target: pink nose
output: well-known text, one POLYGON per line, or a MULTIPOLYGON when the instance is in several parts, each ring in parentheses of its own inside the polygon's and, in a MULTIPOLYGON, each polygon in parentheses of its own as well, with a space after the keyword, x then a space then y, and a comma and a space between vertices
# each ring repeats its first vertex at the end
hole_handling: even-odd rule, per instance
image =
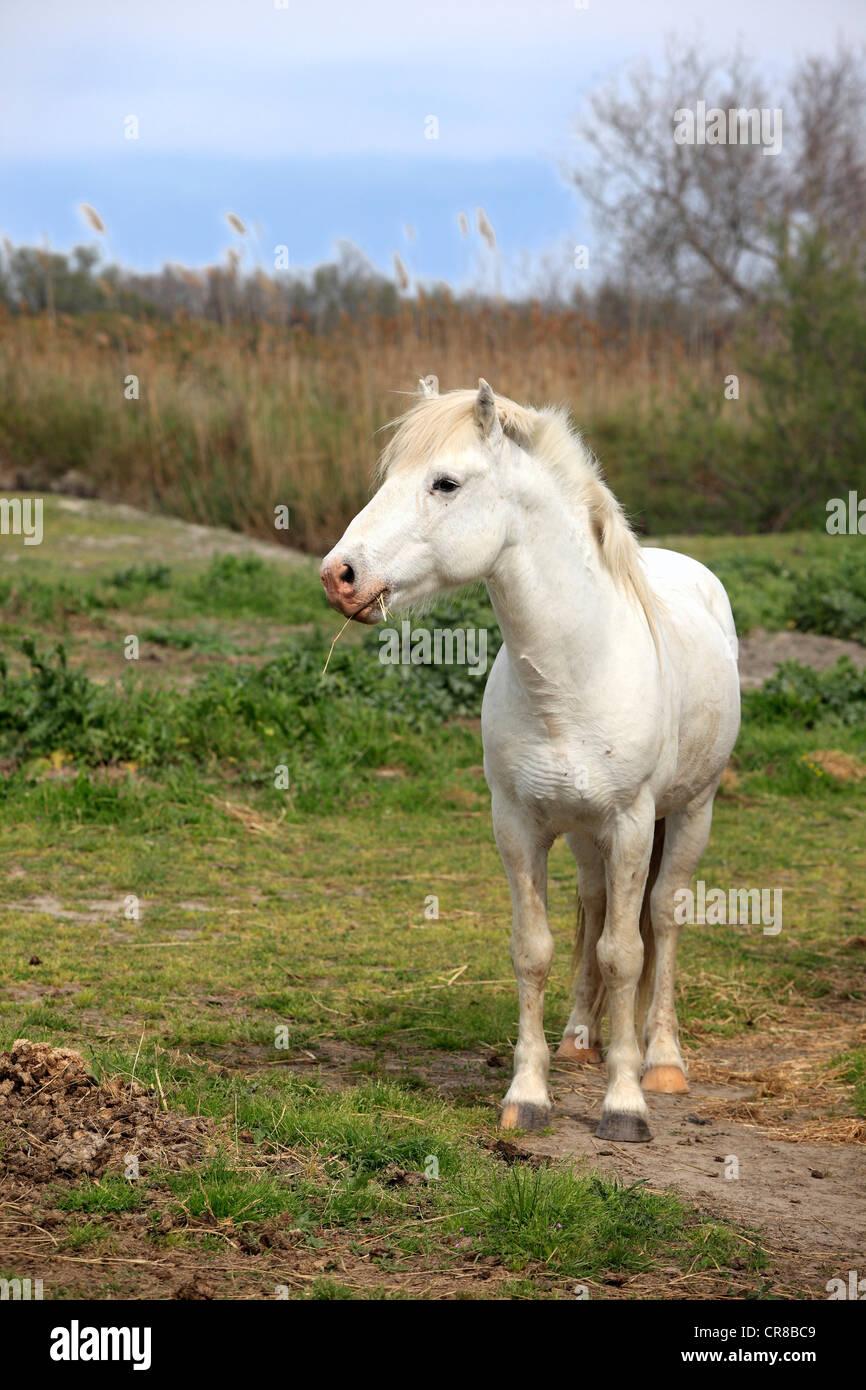
POLYGON ((322 565, 320 573, 327 599, 331 606, 345 613, 349 612, 356 595, 356 576, 352 565, 345 560, 338 557, 322 565))

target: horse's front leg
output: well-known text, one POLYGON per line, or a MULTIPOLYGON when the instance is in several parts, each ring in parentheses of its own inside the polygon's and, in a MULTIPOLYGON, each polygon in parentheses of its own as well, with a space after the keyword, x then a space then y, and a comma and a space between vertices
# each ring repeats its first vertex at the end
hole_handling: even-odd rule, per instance
POLYGON ((636 993, 642 967, 644 950, 640 934, 640 912, 653 844, 654 816, 652 807, 637 807, 617 820, 605 852, 606 886, 606 907, 604 928, 597 947, 598 961, 606 987, 610 1013, 610 1044, 606 1056, 608 1083, 596 1136, 605 1140, 638 1142, 650 1140, 649 1112, 640 1087, 641 1056, 636 1036, 635 1021, 636 993))
POLYGON ((513 1080, 504 1099, 501 1120, 502 1128, 538 1129, 549 1123, 550 1101, 547 1084, 550 1058, 543 1027, 544 992, 553 954, 553 939, 548 925, 546 904, 547 860, 550 843, 535 822, 498 796, 493 799, 494 834, 510 882, 513 910, 511 953, 519 993, 519 1028, 513 1080))

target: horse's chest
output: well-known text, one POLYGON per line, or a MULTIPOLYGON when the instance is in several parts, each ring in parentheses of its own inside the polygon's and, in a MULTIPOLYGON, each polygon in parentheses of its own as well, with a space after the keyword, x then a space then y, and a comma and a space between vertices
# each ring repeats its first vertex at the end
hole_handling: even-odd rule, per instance
POLYGON ((505 740, 496 740, 494 747, 485 750, 485 765, 489 781, 508 793, 515 801, 558 823, 584 819, 602 811, 610 802, 617 779, 613 750, 598 749, 579 740, 567 742, 538 742, 528 737, 524 730, 505 740))
POLYGON ((558 831, 605 817, 613 805, 629 800, 658 764, 659 738, 654 718, 646 718, 648 699, 639 707, 632 701, 606 699, 578 707, 556 695, 531 703, 519 681, 509 681, 498 656, 486 693, 482 721, 487 779, 493 789, 546 820, 558 831))

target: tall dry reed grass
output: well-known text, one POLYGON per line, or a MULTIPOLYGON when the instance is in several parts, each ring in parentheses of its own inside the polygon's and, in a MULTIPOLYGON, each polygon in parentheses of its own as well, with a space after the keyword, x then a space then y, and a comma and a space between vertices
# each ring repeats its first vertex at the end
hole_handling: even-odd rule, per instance
POLYGON ((473 384, 483 374, 498 390, 521 401, 566 403, 591 436, 595 423, 646 414, 687 384, 701 386, 719 374, 712 343, 690 346, 657 332, 606 333, 576 311, 419 299, 389 317, 372 314, 344 319, 326 336, 301 325, 279 326, 266 323, 224 326, 205 320, 146 321, 115 313, 85 316, 7 315, 0 319, 0 468, 18 470, 43 487, 72 467, 86 474, 105 496, 273 538, 275 506, 291 507, 292 529, 276 538, 317 553, 328 547, 369 494, 382 425, 402 410, 419 377, 434 371, 443 389, 473 384))

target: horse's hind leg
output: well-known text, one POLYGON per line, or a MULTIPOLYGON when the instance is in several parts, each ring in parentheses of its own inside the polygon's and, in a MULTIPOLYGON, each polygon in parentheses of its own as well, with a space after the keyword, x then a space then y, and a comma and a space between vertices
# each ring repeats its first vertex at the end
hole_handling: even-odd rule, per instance
POLYGON ((606 897, 604 860, 591 841, 576 834, 569 834, 566 839, 577 864, 579 873, 578 887, 583 920, 582 935, 579 927, 577 946, 580 952, 575 989, 575 1001, 556 1055, 559 1061, 568 1064, 601 1063, 601 1021, 605 992, 597 957, 597 945, 604 923, 606 897))
POLYGON ((642 1087, 646 1092, 679 1093, 688 1091, 683 1061, 679 1048, 675 998, 676 953, 680 927, 675 918, 676 892, 680 889, 688 889, 709 837, 715 787, 680 812, 668 815, 666 820, 664 850, 657 879, 651 894, 650 905, 655 948, 655 969, 651 1002, 644 1029, 645 1061, 642 1087))

